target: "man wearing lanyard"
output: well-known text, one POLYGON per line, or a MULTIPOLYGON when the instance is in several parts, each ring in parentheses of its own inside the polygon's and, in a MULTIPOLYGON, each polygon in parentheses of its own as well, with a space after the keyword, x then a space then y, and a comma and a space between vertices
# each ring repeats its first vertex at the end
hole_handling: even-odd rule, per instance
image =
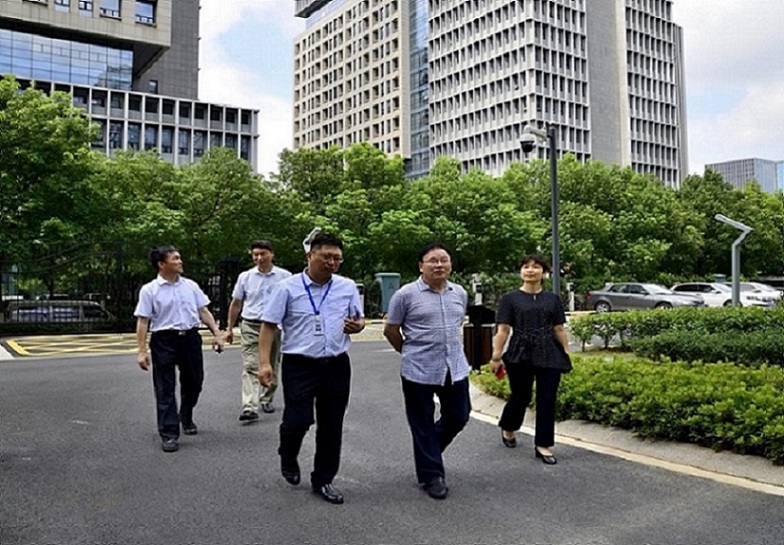
POLYGON ((331 484, 339 469, 344 414, 349 401, 351 369, 348 352, 351 342, 349 335, 360 332, 364 327, 364 317, 356 284, 352 280, 335 274, 343 260, 341 239, 328 234, 318 234, 312 239, 307 256, 308 264, 304 272, 279 283, 264 310, 259 341, 259 381, 267 387, 273 379, 271 351, 278 325, 282 327, 282 382, 285 406, 280 431, 279 452, 283 477, 292 485, 298 485, 301 477, 297 459, 303 439, 311 425, 317 420, 316 447, 311 483, 313 491, 330 503, 343 504, 343 494, 331 484), (314 421, 314 403, 317 415, 314 421))
POLYGON ((468 383, 469 368, 462 342, 462 327, 467 307, 467 294, 462 287, 447 280, 452 268, 450 253, 444 246, 433 242, 420 252, 418 260, 421 277, 416 281, 405 285, 392 296, 383 334, 395 350, 401 354, 401 378, 407 418, 413 439, 416 472, 418 481, 431 498, 446 499, 448 491, 446 484, 442 453, 468 422, 471 410, 468 383), (440 419, 434 422, 434 394, 440 402, 440 419))
MULTIPOLYGON (((238 419, 243 422, 250 422, 258 420, 259 405, 264 413, 273 413, 275 409, 272 403, 278 382, 274 379, 270 386, 261 393, 258 372, 259 359, 258 350, 258 341, 264 304, 269 298, 275 285, 279 282, 291 276, 289 271, 273 265, 274 252, 271 243, 265 240, 254 240, 250 246, 250 252, 255 266, 239 275, 234 289, 228 315, 228 321, 225 339, 230 345, 234 342, 233 329, 242 308, 241 341, 243 370, 242 375, 242 411, 238 419)), ((271 356, 274 375, 278 374, 280 355, 279 349, 280 337, 279 332, 274 341, 271 356)))
POLYGON ((163 452, 176 452, 179 447, 178 442, 180 427, 185 435, 197 435, 197 427, 193 419, 193 411, 201 392, 204 374, 202 347, 202 339, 198 331, 200 320, 213 332, 212 348, 219 352, 223 350, 223 342, 213 316, 208 309, 209 299, 195 282, 182 276, 183 264, 180 254, 174 246, 162 246, 150 251, 150 262, 158 273, 157 278, 141 287, 139 300, 134 314, 137 318, 136 332, 138 352, 137 363, 141 369, 147 371, 152 362, 158 426, 163 452), (181 400, 179 413, 175 392, 175 368, 179 368, 181 391, 181 400), (151 332, 150 347, 152 359, 147 350, 147 329, 151 332))

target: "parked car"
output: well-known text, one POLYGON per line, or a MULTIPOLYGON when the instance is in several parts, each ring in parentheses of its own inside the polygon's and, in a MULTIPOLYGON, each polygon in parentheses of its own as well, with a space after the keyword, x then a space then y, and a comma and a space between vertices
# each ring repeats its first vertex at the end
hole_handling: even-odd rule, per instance
POLYGON ((784 277, 767 277, 765 278, 761 278, 757 279, 757 283, 762 283, 771 287, 781 292, 784 292, 784 277))
POLYGON ((732 290, 727 284, 706 282, 691 282, 689 283, 683 283, 672 285, 671 290, 676 293, 698 295, 702 298, 706 306, 711 307, 732 306, 732 290))
POLYGON ((633 310, 657 308, 664 309, 687 306, 696 307, 704 306, 704 301, 697 295, 677 293, 657 284, 641 283, 609 283, 600 290, 589 292, 587 296, 587 302, 589 306, 598 312, 604 312, 616 310, 633 310))
POLYGON ((7 310, 8 322, 26 322, 49 323, 56 322, 60 323, 67 322, 96 322, 113 320, 114 316, 106 310, 97 302, 78 300, 49 300, 45 301, 9 301, 7 310))
POLYGON ((780 291, 773 287, 763 283, 755 282, 741 282, 740 285, 741 296, 744 296, 750 300, 754 300, 774 304, 784 296, 784 292, 780 291))
MULTIPOLYGON (((702 297, 706 305, 711 307, 728 306, 732 306, 732 289, 729 284, 705 282, 692 282, 673 285, 671 289, 677 293, 686 293, 698 295, 702 297)), ((741 283, 740 302, 741 306, 757 306, 768 307, 774 305, 776 300, 772 298, 769 292, 762 294, 752 291, 759 288, 748 287, 749 283, 741 283), (744 290, 744 285, 748 285, 744 290)), ((775 292, 777 291, 773 288, 769 288, 775 292)))

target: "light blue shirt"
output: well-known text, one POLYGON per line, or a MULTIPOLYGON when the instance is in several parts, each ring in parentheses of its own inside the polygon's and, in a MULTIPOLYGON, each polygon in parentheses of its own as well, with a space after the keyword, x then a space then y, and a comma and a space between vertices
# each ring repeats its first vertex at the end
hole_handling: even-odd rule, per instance
POLYGON ((444 385, 448 370, 454 383, 468 376, 470 369, 464 350, 462 329, 468 301, 466 291, 459 285, 448 281, 444 291, 440 293, 430 288, 420 277, 417 281, 405 285, 392 295, 389 305, 389 311, 386 320, 388 324, 401 326, 404 339, 401 352, 401 377, 416 383, 432 385, 444 385))
POLYGON ((260 272, 257 266, 245 271, 239 275, 232 295, 233 299, 243 301, 242 316, 243 320, 251 320, 258 321, 262 318, 265 303, 270 297, 275 285, 281 281, 292 276, 289 271, 274 265, 269 273, 260 272))
POLYGON ((332 275, 331 281, 321 286, 315 283, 304 272, 292 276, 278 283, 265 307, 262 320, 264 322, 280 325, 282 329, 281 352, 285 354, 295 354, 313 358, 333 357, 348 351, 351 344, 350 336, 343 332, 344 319, 350 318, 364 317, 357 287, 354 281, 338 275, 332 275), (313 305, 319 310, 320 324, 323 334, 318 336, 315 331, 316 316, 313 305), (311 291, 312 303, 305 286, 311 291))
POLYGON ((150 319, 150 332, 169 330, 188 330, 199 326, 201 321, 199 314, 199 309, 208 305, 210 301, 195 281, 180 276, 174 283, 169 282, 159 275, 156 279, 144 285, 140 290, 138 303, 133 316, 150 319))

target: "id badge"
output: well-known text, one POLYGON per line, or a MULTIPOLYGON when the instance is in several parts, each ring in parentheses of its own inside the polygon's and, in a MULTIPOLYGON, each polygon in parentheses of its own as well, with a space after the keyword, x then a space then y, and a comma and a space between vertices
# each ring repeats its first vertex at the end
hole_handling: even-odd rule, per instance
POLYGON ((323 336, 323 330, 322 321, 320 315, 315 315, 314 318, 314 335, 317 336, 323 336))

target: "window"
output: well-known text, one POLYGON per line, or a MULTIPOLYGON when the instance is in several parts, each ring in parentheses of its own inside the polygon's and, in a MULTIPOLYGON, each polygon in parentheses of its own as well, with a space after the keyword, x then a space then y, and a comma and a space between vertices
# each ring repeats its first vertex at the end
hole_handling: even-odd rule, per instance
POLYGON ((115 18, 119 19, 121 17, 121 13, 120 9, 121 0, 100 0, 100 5, 99 12, 101 16, 106 17, 115 18))
POLYGON ((93 9, 93 0, 79 0, 78 7, 80 15, 87 17, 92 17, 93 9))
POLYGON ((155 10, 156 2, 153 0, 137 0, 135 4, 135 21, 142 24, 155 25, 155 10))
POLYGON ((148 92, 154 94, 158 94, 158 81, 156 80, 149 80, 148 85, 148 92))
POLYGON ((70 9, 70 0, 54 0, 55 10, 57 11, 68 12, 70 9))

